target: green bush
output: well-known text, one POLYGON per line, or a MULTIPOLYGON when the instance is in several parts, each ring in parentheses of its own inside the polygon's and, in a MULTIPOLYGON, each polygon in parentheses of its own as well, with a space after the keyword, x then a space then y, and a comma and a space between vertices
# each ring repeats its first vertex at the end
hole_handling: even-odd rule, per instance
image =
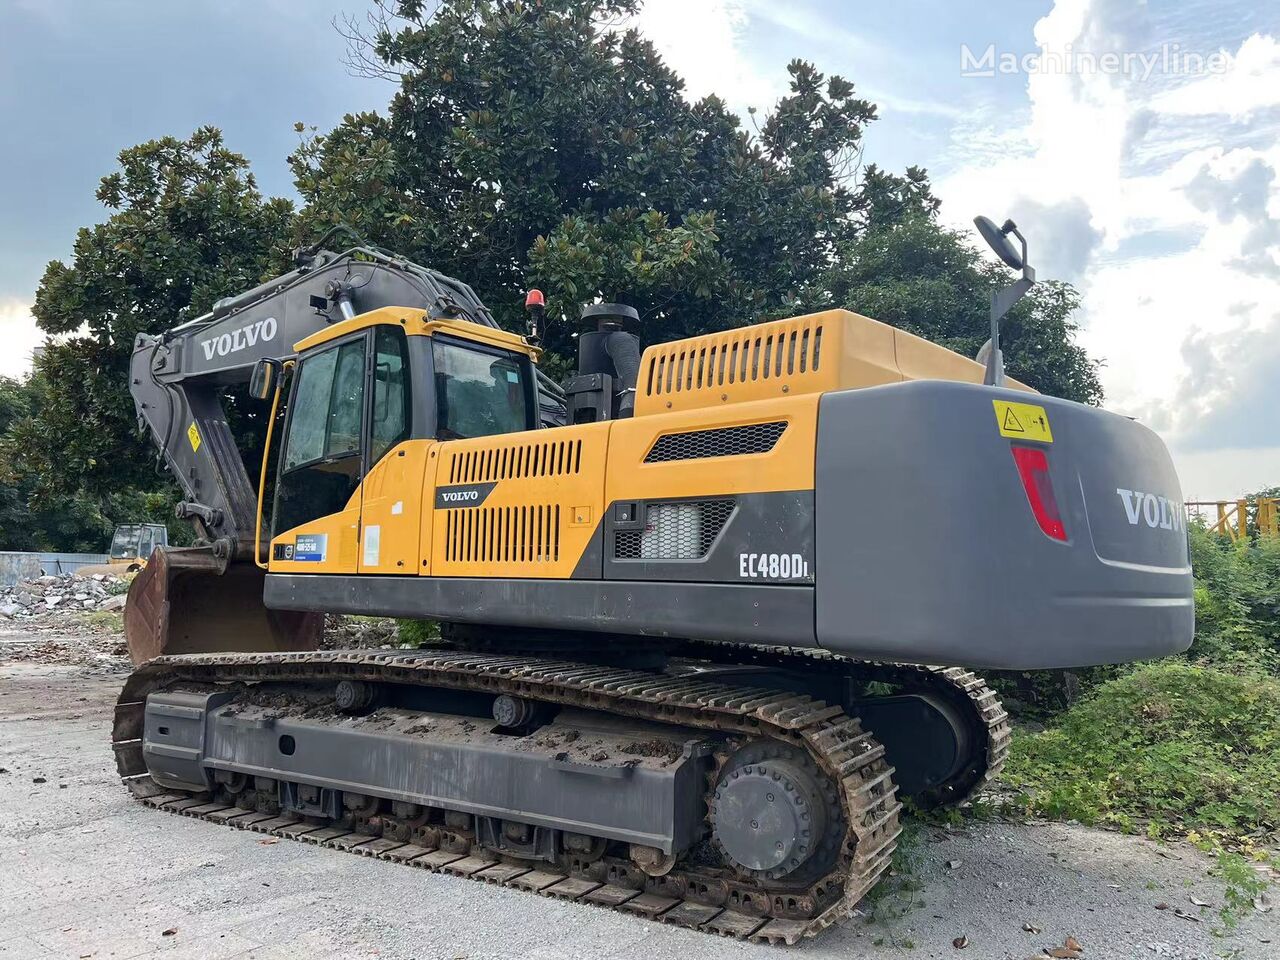
POLYGON ((1016 737, 1004 782, 1023 792, 1019 800, 1029 814, 1094 823, 1112 823, 1128 829, 1144 823, 1152 836, 1191 831, 1237 839, 1258 829, 1271 831, 1280 826, 1280 680, 1262 670, 1231 670, 1173 659, 1139 667, 1123 677, 1103 683, 1040 734, 1016 737))
POLYGON ((1196 636, 1188 655, 1191 660, 1229 665, 1262 666, 1276 673, 1280 662, 1276 652, 1280 649, 1280 540, 1264 539, 1253 545, 1236 545, 1223 538, 1208 533, 1197 524, 1189 529, 1192 563, 1195 576, 1196 636))
POLYGON ((405 646, 416 647, 432 646, 438 644, 441 638, 439 624, 435 621, 428 620, 400 619, 397 623, 397 636, 400 643, 405 646))

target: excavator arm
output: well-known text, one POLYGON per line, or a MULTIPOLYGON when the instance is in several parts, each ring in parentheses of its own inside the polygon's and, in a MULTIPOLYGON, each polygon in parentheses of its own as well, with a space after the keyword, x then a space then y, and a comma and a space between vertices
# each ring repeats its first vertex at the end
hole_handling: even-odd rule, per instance
MULTIPOLYGON (((181 486, 185 498, 176 505, 177 516, 194 524, 198 545, 190 548, 162 548, 131 588, 125 620, 131 654, 137 663, 160 654, 228 648, 229 641, 246 650, 311 649, 319 638, 318 616, 269 611, 262 606, 262 575, 255 562, 254 545, 257 493, 227 420, 223 397, 228 387, 247 383, 259 359, 289 360, 296 355, 295 344, 332 323, 385 306, 425 309, 433 316, 497 327, 494 318, 469 285, 375 248, 359 247, 340 253, 314 249, 299 252, 296 269, 238 295, 218 301, 210 312, 159 335, 140 334, 135 341, 129 379, 140 427, 154 438, 160 460, 181 486), (240 630, 228 630, 225 619, 208 616, 216 609, 241 611, 240 630)), ((542 425, 563 424, 564 396, 556 384, 540 374, 538 393, 542 425)))

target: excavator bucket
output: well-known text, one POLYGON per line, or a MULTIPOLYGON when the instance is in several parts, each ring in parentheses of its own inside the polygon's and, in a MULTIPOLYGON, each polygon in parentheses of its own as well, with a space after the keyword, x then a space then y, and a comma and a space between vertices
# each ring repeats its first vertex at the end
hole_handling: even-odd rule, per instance
POLYGON ((214 556, 210 548, 158 548, 130 585, 124 615, 124 626, 130 657, 136 665, 162 655, 222 652, 265 652, 317 650, 323 629, 323 614, 270 610, 263 603, 264 572, 250 562, 226 562, 214 556))

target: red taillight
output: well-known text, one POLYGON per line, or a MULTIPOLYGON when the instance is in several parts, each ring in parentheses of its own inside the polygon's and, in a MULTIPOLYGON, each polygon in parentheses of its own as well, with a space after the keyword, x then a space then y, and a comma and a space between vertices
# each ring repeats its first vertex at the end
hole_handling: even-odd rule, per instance
POLYGON ((1038 525, 1047 536, 1060 541, 1066 541, 1067 534, 1061 517, 1050 477, 1047 456, 1043 449, 1013 445, 1012 453, 1029 503, 1038 525))

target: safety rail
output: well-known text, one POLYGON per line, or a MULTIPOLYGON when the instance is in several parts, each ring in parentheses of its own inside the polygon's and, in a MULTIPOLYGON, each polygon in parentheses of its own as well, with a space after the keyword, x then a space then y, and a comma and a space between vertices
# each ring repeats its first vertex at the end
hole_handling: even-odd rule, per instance
POLYGON ((1208 532, 1228 537, 1233 542, 1250 539, 1250 522, 1259 537, 1280 538, 1280 498, 1259 498, 1252 500, 1242 498, 1234 501, 1186 501, 1187 513, 1203 517, 1202 511, 1207 508, 1214 508, 1216 521, 1210 524, 1206 521, 1208 532))

